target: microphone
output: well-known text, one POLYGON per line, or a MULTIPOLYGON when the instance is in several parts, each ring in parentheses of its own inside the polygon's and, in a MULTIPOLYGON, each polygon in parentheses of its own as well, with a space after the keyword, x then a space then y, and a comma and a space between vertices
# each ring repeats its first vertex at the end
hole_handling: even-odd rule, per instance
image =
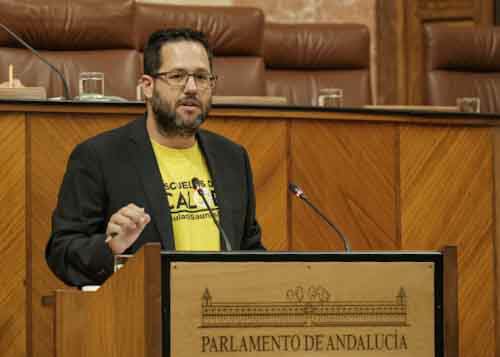
POLYGON ((302 189, 298 186, 290 182, 289 186, 289 190, 296 196, 302 200, 318 214, 330 227, 334 229, 343 242, 345 251, 348 252, 352 251, 351 247, 348 240, 341 231, 337 228, 335 224, 328 219, 315 205, 313 205, 305 195, 302 189))
POLYGON ((64 94, 63 99, 70 100, 69 93, 69 88, 66 80, 61 72, 53 65, 47 60, 40 55, 39 52, 34 49, 11 30, 0 22, 0 27, 8 33, 22 45, 29 50, 43 62, 49 66, 52 70, 56 72, 56 73, 62 81, 63 85, 64 94))
POLYGON ((227 251, 231 251, 233 250, 230 242, 222 227, 218 221, 217 220, 211 208, 210 207, 206 198, 199 179, 195 177, 193 177, 191 181, 193 187, 201 197, 211 216, 213 221, 217 227, 222 236, 227 251))

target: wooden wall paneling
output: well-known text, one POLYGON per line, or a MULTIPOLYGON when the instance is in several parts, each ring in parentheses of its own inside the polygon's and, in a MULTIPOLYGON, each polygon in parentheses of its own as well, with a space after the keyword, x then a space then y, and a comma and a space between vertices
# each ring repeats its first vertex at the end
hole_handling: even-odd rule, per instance
POLYGON ((209 118, 204 127, 225 136, 245 147, 249 154, 253 172, 257 203, 257 217, 262 229, 264 245, 271 250, 288 250, 289 244, 287 211, 288 157, 288 143, 287 124, 286 120, 271 119, 267 120, 256 120, 236 118, 209 118))
POLYGON ((26 280, 28 271, 26 235, 25 225, 26 219, 26 174, 25 145, 26 121, 24 113, 0 113, 0 166, 2 174, 0 176, 0 284, 0 356, 5 357, 25 356, 27 352, 27 297, 26 280))
POLYGON ((500 128, 495 127, 490 130, 492 130, 493 152, 493 177, 495 197, 494 206, 494 213, 495 223, 494 227, 495 231, 494 249, 494 253, 496 265, 496 274, 495 278, 496 294, 496 308, 495 312, 496 330, 496 345, 498 350, 500 343, 500 294, 499 290, 500 286, 500 212, 500 128))
POLYGON ((406 66, 405 55, 407 44, 405 40, 405 23, 404 13, 406 1, 396 1, 378 0, 376 4, 377 21, 376 32, 376 37, 371 41, 376 41, 376 49, 377 83, 372 84, 377 87, 376 94, 377 92, 376 104, 381 105, 386 104, 407 104, 406 66))
MULTIPOLYGON (((329 217, 333 220, 350 240, 354 250, 399 249, 398 215, 397 196, 397 151, 396 130, 394 124, 370 124, 307 120, 295 120, 291 126, 291 180, 302 187, 308 197, 329 217)), ((292 250, 340 250, 344 247, 336 234, 308 207, 302 202, 294 198, 291 206, 292 250)))
POLYGON ((493 236, 493 191, 491 133, 489 128, 413 126, 407 125, 400 128, 401 179, 402 249, 413 250, 436 250, 448 245, 457 245, 458 252, 460 347, 460 356, 465 357, 483 356, 491 357, 495 356, 495 316, 491 311, 496 311, 494 299, 495 294, 493 236))
MULTIPOLYGON (((355 249, 437 249, 446 244, 459 244, 459 295, 461 327, 460 337, 462 356, 491 356, 496 347, 494 339, 495 316, 493 252, 493 204, 493 178, 487 167, 492 164, 489 131, 494 129, 467 126, 486 124, 485 118, 474 118, 474 123, 457 118, 449 119, 449 126, 436 126, 441 118, 399 116, 358 113, 239 110, 217 109, 217 115, 208 121, 206 127, 242 143, 248 150, 252 161, 258 200, 258 212, 264 231, 265 242, 270 244, 272 249, 341 249, 342 245, 332 231, 306 206, 285 192, 288 180, 301 184, 311 199, 333 219, 351 239, 355 249), (424 228, 433 224, 434 215, 414 217, 410 214, 424 214, 427 210, 443 215, 435 228, 422 231, 414 223, 424 218, 424 228), (432 195, 426 183, 443 175, 452 181, 438 184, 440 195, 432 195), (405 185, 401 187, 402 222, 399 221, 399 176, 405 185), (427 147, 433 148, 432 154, 439 158, 430 160, 430 167, 422 164, 428 156, 427 147), (464 195, 463 202, 451 199, 457 191, 464 195), (291 202, 291 219, 287 220, 286 210, 287 202, 291 202), (288 245, 286 224, 293 242, 288 245), (426 205, 422 211, 415 210, 415 205, 426 205), (406 124, 399 133, 398 126, 405 122, 418 124, 406 124), (415 169, 423 165, 424 175, 415 169), (430 199, 420 200, 421 193, 430 199), (446 164, 452 169, 446 170, 441 167, 446 164), (398 161, 400 153, 402 164, 400 169, 398 161), (432 121, 433 126, 421 126, 432 121), (489 194, 479 190, 489 188, 489 194)), ((26 141, 14 151, 13 162, 23 165, 22 184, 28 188, 21 201, 33 201, 26 209, 33 214, 26 218, 28 241, 19 249, 25 259, 28 250, 28 263, 23 263, 32 291, 22 293, 33 311, 27 316, 17 315, 28 328, 28 340, 32 339, 31 355, 46 357, 54 355, 53 313, 50 307, 41 306, 40 298, 62 286, 47 268, 43 254, 50 230, 50 218, 69 153, 77 143, 100 132, 127 123, 135 114, 92 113, 90 109, 88 114, 41 113, 29 114, 26 126, 14 132, 27 133, 26 141), (31 264, 32 273, 26 271, 26 264, 31 264)), ((14 319, 3 324, 5 314, 2 318, 1 332, 11 333, 14 319)), ((0 114, 4 116, 24 118, 24 114, 0 114)), ((1 134, 9 132, 0 119, 1 134)), ((9 149, 2 149, 2 157, 9 157, 9 149)), ((27 332, 21 331, 17 333, 23 341, 27 332)), ((14 194, 8 200, 17 200, 20 195, 14 194)), ((0 195, 6 186, 1 184, 0 195)), ((14 136, 8 135, 7 143, 14 136)))
POLYGON ((479 15, 479 23, 485 25, 495 25, 495 0, 484 0, 480 1, 475 1, 476 10, 479 15))
POLYGON ((32 301, 32 342, 33 356, 42 357, 53 357, 55 352, 54 347, 54 315, 52 306, 42 306, 41 301, 42 296, 52 295, 55 289, 66 287, 52 273, 47 266, 44 255, 45 246, 48 240, 51 224, 51 215, 56 203, 58 192, 70 153, 76 145, 85 139, 104 131, 124 124, 134 116, 121 115, 71 114, 42 113, 31 114, 29 123, 31 127, 31 135, 29 139, 31 143, 31 186, 30 190, 32 201, 31 212, 31 239, 33 248, 31 253, 32 265, 32 277, 31 284, 33 288, 32 301))

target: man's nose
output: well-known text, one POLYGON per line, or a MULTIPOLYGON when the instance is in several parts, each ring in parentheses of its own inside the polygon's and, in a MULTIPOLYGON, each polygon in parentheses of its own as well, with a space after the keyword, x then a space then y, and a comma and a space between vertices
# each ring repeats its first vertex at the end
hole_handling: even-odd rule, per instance
POLYGON ((185 84, 184 91, 187 92, 196 92, 198 89, 196 82, 193 75, 189 75, 187 79, 186 86, 185 84))

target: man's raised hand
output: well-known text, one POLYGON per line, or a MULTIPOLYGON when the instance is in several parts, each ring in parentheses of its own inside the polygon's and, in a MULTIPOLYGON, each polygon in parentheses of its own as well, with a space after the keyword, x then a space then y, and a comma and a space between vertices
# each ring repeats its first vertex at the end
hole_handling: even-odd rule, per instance
POLYGON ((106 242, 114 254, 121 254, 136 241, 144 229, 146 225, 150 222, 151 218, 142 207, 138 207, 137 205, 130 203, 112 215, 108 224, 106 232, 106 242))

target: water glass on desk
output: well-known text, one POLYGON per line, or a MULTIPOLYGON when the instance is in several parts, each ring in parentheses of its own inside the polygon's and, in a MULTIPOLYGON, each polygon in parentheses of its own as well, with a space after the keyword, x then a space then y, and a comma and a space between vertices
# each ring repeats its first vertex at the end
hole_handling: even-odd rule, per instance
POLYGON ((86 100, 99 99, 104 97, 104 73, 100 72, 82 72, 79 76, 79 100, 86 100))
POLYGON ((318 98, 318 106, 325 107, 335 108, 339 108, 343 107, 343 90, 339 88, 324 88, 320 90, 318 98))
POLYGON ((457 98, 456 101, 457 106, 459 111, 462 112, 475 113, 479 113, 480 111, 480 98, 476 97, 463 97, 461 98, 457 98))

